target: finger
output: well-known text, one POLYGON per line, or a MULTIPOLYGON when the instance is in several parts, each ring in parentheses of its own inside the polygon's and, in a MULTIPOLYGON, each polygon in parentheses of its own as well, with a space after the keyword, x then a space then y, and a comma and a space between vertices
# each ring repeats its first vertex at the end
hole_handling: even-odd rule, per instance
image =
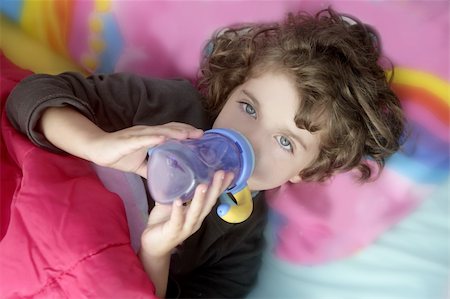
POLYGON ((223 187, 225 178, 225 172, 220 170, 215 173, 211 184, 208 189, 206 194, 206 198, 204 203, 204 207, 202 211, 202 217, 206 217, 206 216, 211 210, 212 209, 221 193, 226 189, 223 187))
POLYGON ((134 135, 127 138, 125 147, 123 147, 123 154, 127 154, 130 153, 135 152, 142 149, 147 149, 150 147, 163 143, 166 139, 166 137, 162 135, 134 135))
POLYGON ((186 218, 185 224, 185 228, 191 232, 197 229, 199 224, 202 222, 204 217, 200 218, 201 215, 204 208, 205 201, 205 197, 208 187, 204 184, 199 184, 196 189, 192 200, 189 206, 186 218))
POLYGON ((189 124, 177 122, 171 122, 165 125, 168 125, 166 126, 181 128, 187 130, 201 130, 189 124))
POLYGON ((142 127, 140 133, 147 134, 157 134, 157 135, 161 134, 166 136, 170 138, 181 139, 189 138, 193 136, 201 136, 203 133, 203 131, 194 127, 190 125, 179 123, 175 123, 170 123, 158 126, 148 127, 142 127))
POLYGON ((189 134, 187 129, 174 127, 174 126, 163 125, 159 126, 136 126, 129 129, 123 137, 127 139, 137 138, 136 139, 149 137, 152 136, 164 136, 167 140, 167 138, 178 139, 183 139, 188 138, 189 134))
POLYGON ((177 129, 171 129, 164 134, 169 138, 180 140, 188 139, 199 138, 203 136, 203 131, 199 129, 195 129, 195 130, 179 128, 177 129))
POLYGON ((194 129, 196 130, 189 131, 189 137, 187 138, 201 138, 203 136, 204 132, 203 130, 199 129, 194 129))
POLYGON ((185 218, 183 210, 184 210, 181 199, 178 199, 173 202, 172 206, 172 210, 168 224, 168 230, 174 233, 176 233, 182 230, 185 218))
POLYGON ((223 193, 231 184, 234 178, 234 173, 230 172, 226 173, 225 172, 225 176, 222 183, 221 189, 221 193, 223 193))
POLYGON ((193 126, 188 124, 175 122, 171 122, 163 125, 154 126, 150 126, 138 125, 128 128, 122 131, 124 134, 131 135, 164 135, 171 138, 192 138, 201 137, 203 134, 203 130, 196 128, 193 126))
POLYGON ((200 138, 203 134, 203 130, 199 129, 196 128, 190 125, 182 123, 173 122, 168 124, 164 125, 165 128, 169 128, 174 131, 173 132, 173 138, 178 138, 182 139, 187 138, 200 138))
POLYGON ((141 164, 136 170, 135 173, 140 176, 146 179, 147 179, 147 170, 148 164, 147 160, 144 160, 141 164))
POLYGON ((157 202, 155 202, 155 207, 150 213, 149 218, 148 216, 147 226, 151 226, 158 223, 165 222, 169 221, 171 212, 172 212, 172 206, 170 205, 161 204, 157 202), (158 205, 158 212, 155 214, 156 209, 155 209, 158 205))

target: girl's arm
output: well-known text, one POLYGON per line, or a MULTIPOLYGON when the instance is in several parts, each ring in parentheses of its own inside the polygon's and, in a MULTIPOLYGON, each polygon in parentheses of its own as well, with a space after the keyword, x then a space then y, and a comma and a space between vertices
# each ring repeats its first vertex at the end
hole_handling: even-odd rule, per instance
POLYGON ((102 139, 107 133, 101 129, 86 117, 72 108, 67 107, 53 108, 52 107, 45 110, 38 124, 38 129, 50 143, 66 152, 78 157, 88 160, 96 160, 91 153, 95 151, 93 148, 96 141, 102 139))
POLYGON ((39 124, 39 129, 42 134, 51 144, 64 151, 73 155, 93 162, 99 165, 111 167, 119 170, 137 173, 146 178, 146 157, 148 148, 162 142, 167 138, 180 139, 201 137, 202 131, 188 125, 179 123, 170 123, 158 126, 136 126, 109 133, 104 131, 86 117, 74 109, 67 107, 60 108, 49 108, 45 110, 39 124))
POLYGON ((163 298, 166 294, 170 260, 171 254, 175 248, 199 229, 205 218, 211 211, 215 204, 219 196, 229 185, 232 181, 233 177, 232 173, 225 174, 222 170, 215 173, 211 186, 203 184, 197 186, 193 199, 189 204, 183 205, 180 200, 176 200, 171 206, 156 204, 150 214, 147 226, 142 235, 141 240, 141 248, 139 254, 145 270, 149 277, 153 282, 155 286, 157 296, 163 298))
POLYGON ((139 250, 139 257, 144 267, 144 269, 150 279, 153 283, 155 287, 155 291, 156 295, 160 298, 164 298, 166 294, 169 273, 170 261, 170 254, 163 256, 154 256, 143 250, 139 250))
POLYGON ((63 73, 58 75, 35 74, 24 79, 16 86, 9 96, 6 105, 7 116, 15 128, 27 135, 35 144, 53 151, 61 151, 50 142, 49 142, 39 129, 39 122, 44 113, 48 108, 69 107, 79 112, 105 132, 113 132, 138 125, 156 126, 171 122, 179 122, 189 124, 200 129, 207 129, 211 124, 200 103, 200 95, 197 91, 187 80, 162 80, 149 78, 123 73, 104 75, 100 74, 87 77, 78 73, 63 73))
POLYGON ((123 73, 85 77, 78 73, 64 73, 57 75, 35 74, 24 79, 13 90, 7 100, 6 107, 8 118, 15 127, 29 137, 35 144, 56 152, 64 151, 103 166, 107 166, 126 171, 132 171, 146 177, 145 164, 146 150, 150 146, 160 143, 166 138, 175 138, 179 139, 200 137, 202 132, 194 130, 191 126, 204 129, 209 128, 210 121, 201 106, 199 94, 189 82, 182 80, 159 80, 123 73), (192 125, 166 124, 173 121, 192 125))

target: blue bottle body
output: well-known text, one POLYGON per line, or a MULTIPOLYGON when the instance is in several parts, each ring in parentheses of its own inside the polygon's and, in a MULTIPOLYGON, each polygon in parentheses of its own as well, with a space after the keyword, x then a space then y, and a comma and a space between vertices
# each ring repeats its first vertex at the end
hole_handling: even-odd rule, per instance
POLYGON ((214 174, 218 169, 234 173, 234 178, 227 192, 235 193, 243 189, 254 168, 254 154, 250 144, 246 138, 238 132, 228 129, 213 129, 205 132, 204 136, 200 139, 176 140, 170 140, 149 150, 148 175, 148 184, 150 192, 155 201, 164 204, 169 204, 177 198, 186 201, 192 199, 197 185, 201 183, 209 184, 212 180, 214 174))

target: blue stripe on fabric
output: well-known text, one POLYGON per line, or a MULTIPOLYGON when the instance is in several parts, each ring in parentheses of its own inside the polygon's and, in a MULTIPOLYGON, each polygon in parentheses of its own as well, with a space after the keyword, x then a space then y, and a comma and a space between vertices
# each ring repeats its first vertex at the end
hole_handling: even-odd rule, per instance
POLYGON ((9 18, 16 22, 19 22, 22 14, 23 2, 23 0, 1 0, 0 3, 0 12, 9 18))
POLYGON ((105 47, 104 52, 99 56, 100 63, 98 69, 95 71, 98 73, 110 73, 114 71, 116 65, 119 58, 122 53, 124 46, 123 38, 120 31, 116 19, 110 12, 102 17, 103 23, 104 24, 103 39, 105 43, 105 47))

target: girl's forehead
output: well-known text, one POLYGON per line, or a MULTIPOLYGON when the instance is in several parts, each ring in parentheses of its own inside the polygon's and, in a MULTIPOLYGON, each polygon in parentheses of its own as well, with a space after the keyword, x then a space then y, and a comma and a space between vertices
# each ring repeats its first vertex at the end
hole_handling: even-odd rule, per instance
MULTIPOLYGON (((253 93, 256 99, 264 104, 279 103, 289 104, 297 106, 300 100, 300 95, 296 88, 295 83, 289 76, 281 72, 270 71, 263 73, 258 76, 253 76, 247 79, 241 86, 240 91, 245 91, 253 93)), ((281 104, 279 108, 284 108, 281 104)))
POLYGON ((320 135, 322 139, 326 133, 329 124, 327 115, 329 114, 326 105, 317 101, 308 101, 308 103, 303 103, 304 98, 301 91, 293 77, 289 73, 279 69, 272 68, 265 72, 255 73, 256 75, 251 77, 237 90, 244 96, 252 95, 261 113, 265 113, 261 116, 268 118, 271 121, 297 132, 298 129, 310 131, 316 135, 320 135))
POLYGON ((299 106, 300 97, 293 81, 289 77, 282 73, 276 72, 268 72, 258 76, 250 78, 236 90, 236 96, 248 98, 250 102, 258 111, 258 116, 262 122, 275 125, 283 125, 295 130, 295 120, 297 111, 299 106))

